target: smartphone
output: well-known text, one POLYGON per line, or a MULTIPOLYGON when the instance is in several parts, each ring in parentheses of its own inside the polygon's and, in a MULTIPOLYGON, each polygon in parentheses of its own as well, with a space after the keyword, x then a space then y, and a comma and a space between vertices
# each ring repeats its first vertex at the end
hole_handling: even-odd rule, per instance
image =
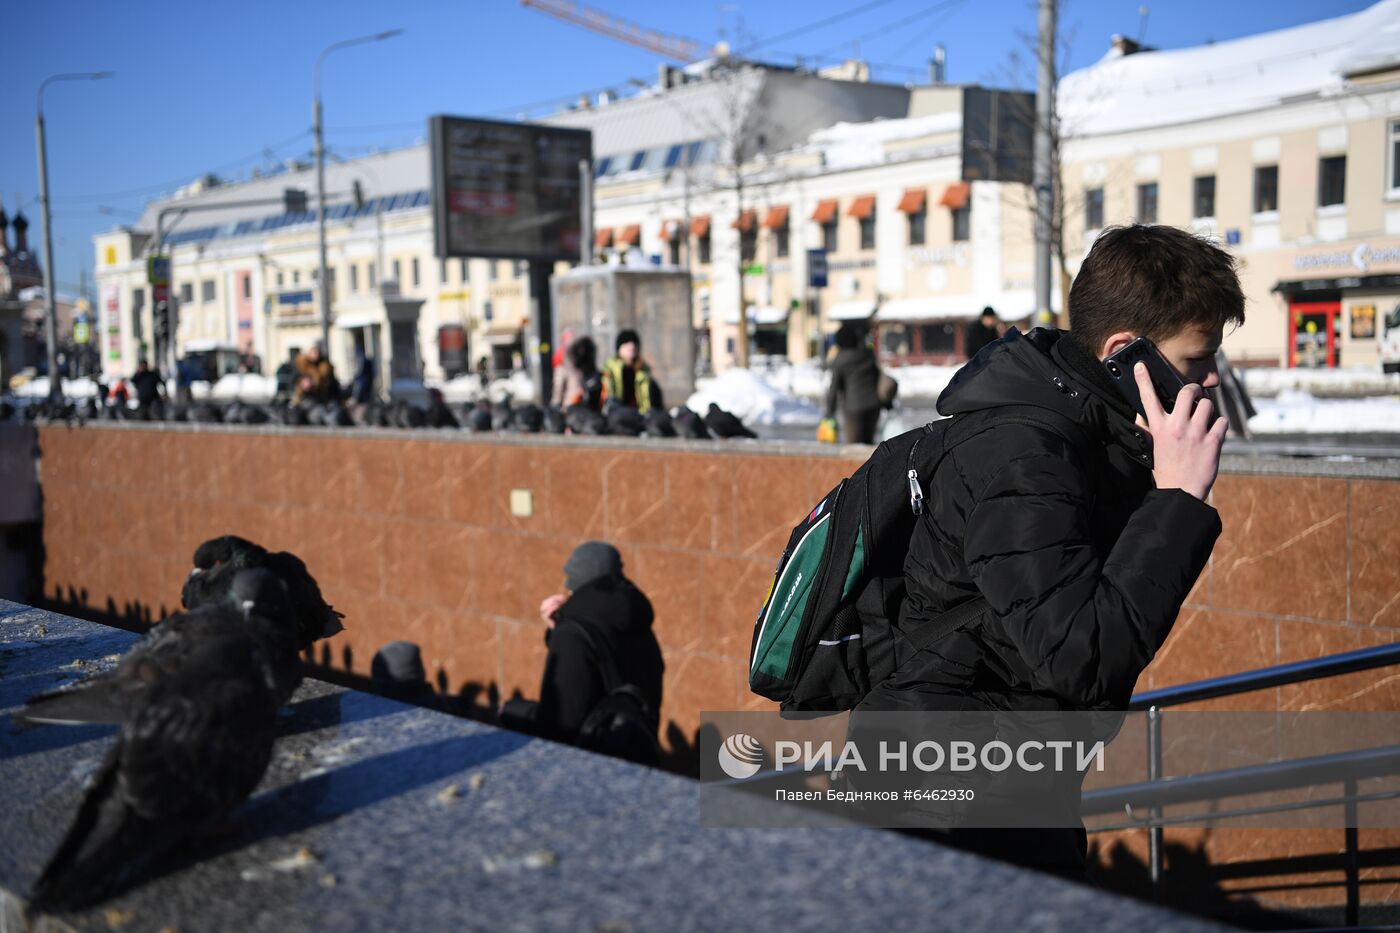
POLYGON ((1171 411, 1179 393, 1185 383, 1148 337, 1138 337, 1103 361, 1109 376, 1122 394, 1136 411, 1146 417, 1134 371, 1135 363, 1144 363, 1161 405, 1166 412, 1171 411))

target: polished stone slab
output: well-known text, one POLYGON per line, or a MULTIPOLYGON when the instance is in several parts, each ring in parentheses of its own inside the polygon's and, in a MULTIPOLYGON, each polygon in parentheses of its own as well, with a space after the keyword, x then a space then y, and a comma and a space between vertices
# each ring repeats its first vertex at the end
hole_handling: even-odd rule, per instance
MULTIPOLYGON (((1170 931, 1215 928, 1203 921, 890 833, 858 828, 701 829, 697 784, 691 780, 311 680, 290 704, 267 777, 224 834, 194 843, 175 867, 99 907, 61 920, 79 930, 161 931, 432 930, 960 930, 1076 931, 1095 928, 1170 931)), ((109 667, 135 636, 0 600, 0 929, 19 929, 19 904, 77 808, 84 782, 113 740, 113 727, 16 727, 11 716, 27 696, 109 667)))

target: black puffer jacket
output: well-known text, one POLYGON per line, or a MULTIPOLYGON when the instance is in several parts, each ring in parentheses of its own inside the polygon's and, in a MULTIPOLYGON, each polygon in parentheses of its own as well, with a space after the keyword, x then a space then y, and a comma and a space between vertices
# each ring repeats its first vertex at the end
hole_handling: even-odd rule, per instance
POLYGON ((540 697, 534 713, 534 732, 571 743, 587 715, 607 693, 601 667, 579 623, 586 624, 602 643, 598 648, 611 652, 623 682, 636 685, 649 704, 653 728, 657 727, 662 695, 663 659, 652 629, 653 611, 648 599, 627 578, 601 578, 578 588, 558 610, 556 626, 547 633, 548 654, 542 679, 540 697))
POLYGON ((987 419, 999 406, 1028 404, 1060 413, 1083 428, 1072 438, 1047 426, 1000 424, 970 438, 950 451, 929 483, 927 508, 912 540, 905 567, 909 598, 899 626, 907 630, 980 593, 992 604, 981 623, 944 639, 926 651, 897 653, 898 669, 864 700, 862 710, 1054 710, 1123 709, 1140 674, 1168 635, 1183 601, 1206 563, 1221 526, 1216 510, 1181 490, 1155 490, 1152 479, 1150 441, 1097 362, 1060 331, 1038 330, 1025 337, 1013 329, 960 370, 938 401, 939 412, 965 419, 987 419))

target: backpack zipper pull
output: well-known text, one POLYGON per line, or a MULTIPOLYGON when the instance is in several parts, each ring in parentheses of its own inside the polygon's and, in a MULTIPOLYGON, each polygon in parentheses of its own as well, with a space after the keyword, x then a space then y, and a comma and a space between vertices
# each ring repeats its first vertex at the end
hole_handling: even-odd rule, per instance
POLYGON ((907 473, 909 487, 910 507, 915 516, 922 514, 924 497, 920 484, 917 470, 910 469, 907 473))

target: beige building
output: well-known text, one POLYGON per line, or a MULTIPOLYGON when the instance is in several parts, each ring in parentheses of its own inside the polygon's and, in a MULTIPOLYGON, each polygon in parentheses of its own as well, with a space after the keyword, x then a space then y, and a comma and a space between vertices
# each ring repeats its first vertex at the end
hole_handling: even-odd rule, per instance
POLYGON ((1136 221, 1174 224, 1215 236, 1238 257, 1248 302, 1246 325, 1226 337, 1226 353, 1242 366, 1379 366, 1385 318, 1400 305, 1400 31, 1400 0, 1385 0, 1357 14, 1207 46, 1170 51, 1137 50, 1121 40, 1104 60, 1061 81, 1059 104, 1063 136, 1066 249, 1072 271, 1103 225, 1136 221))

